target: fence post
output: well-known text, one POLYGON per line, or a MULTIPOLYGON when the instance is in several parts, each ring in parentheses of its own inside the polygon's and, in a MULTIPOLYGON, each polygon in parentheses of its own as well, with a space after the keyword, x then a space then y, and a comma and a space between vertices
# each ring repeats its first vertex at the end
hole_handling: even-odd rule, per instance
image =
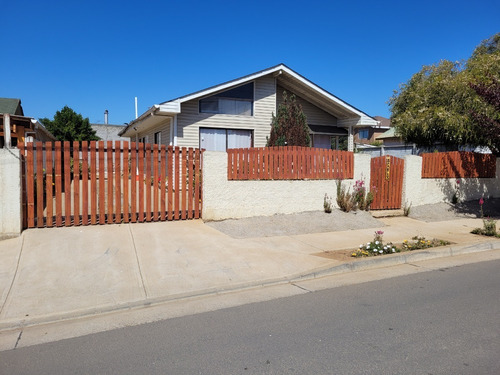
POLYGON ((20 149, 13 149, 1 148, 0 153, 0 239, 5 239, 20 236, 22 229, 22 213, 21 164, 20 149))

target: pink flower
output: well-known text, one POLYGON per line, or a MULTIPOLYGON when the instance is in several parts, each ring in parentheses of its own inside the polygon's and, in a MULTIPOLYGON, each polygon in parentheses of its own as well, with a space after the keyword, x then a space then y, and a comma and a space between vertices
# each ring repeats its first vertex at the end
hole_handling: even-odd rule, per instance
POLYGON ((485 204, 484 203, 484 199, 482 198, 480 198, 479 203, 481 205, 485 204))
POLYGON ((460 184, 460 180, 458 178, 456 181, 457 184, 460 184))

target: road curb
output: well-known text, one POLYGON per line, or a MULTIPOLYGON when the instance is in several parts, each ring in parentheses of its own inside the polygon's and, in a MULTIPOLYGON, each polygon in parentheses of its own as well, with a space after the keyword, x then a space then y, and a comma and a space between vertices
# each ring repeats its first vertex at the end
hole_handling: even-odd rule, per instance
POLYGON ((500 249, 500 240, 491 242, 471 243, 460 245, 454 245, 430 249, 359 259, 335 265, 328 265, 314 269, 282 277, 241 283, 218 287, 214 287, 201 290, 127 302, 118 304, 106 305, 95 307, 22 319, 8 319, 0 321, 0 332, 14 330, 32 326, 41 325, 64 321, 68 321, 130 310, 134 310, 164 303, 181 300, 187 300, 200 297, 217 295, 273 285, 286 284, 328 276, 371 269, 382 268, 436 258, 451 257, 466 254, 500 249))

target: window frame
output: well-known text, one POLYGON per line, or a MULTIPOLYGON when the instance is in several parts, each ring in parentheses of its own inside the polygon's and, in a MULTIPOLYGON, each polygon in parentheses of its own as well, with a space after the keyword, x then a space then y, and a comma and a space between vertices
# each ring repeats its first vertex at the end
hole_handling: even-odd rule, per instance
POLYGON ((255 88, 256 84, 254 80, 222 91, 217 92, 198 99, 198 114, 218 115, 235 116, 241 116, 246 118, 254 116, 255 94, 255 88), (250 115, 241 114, 221 113, 220 114, 219 110, 215 111, 201 111, 202 101, 210 98, 217 99, 217 105, 219 109, 219 99, 237 101, 250 102, 250 115), (252 84, 252 95, 251 99, 237 98, 218 96, 216 96, 225 92, 250 84, 252 84))
POLYGON ((229 150, 228 149, 228 131, 246 131, 250 132, 250 144, 251 142, 250 148, 254 148, 254 129, 244 128, 226 128, 210 127, 200 126, 198 130, 199 146, 197 147, 201 150, 202 149, 201 144, 201 131, 202 129, 213 130, 224 130, 225 132, 225 151, 229 150))

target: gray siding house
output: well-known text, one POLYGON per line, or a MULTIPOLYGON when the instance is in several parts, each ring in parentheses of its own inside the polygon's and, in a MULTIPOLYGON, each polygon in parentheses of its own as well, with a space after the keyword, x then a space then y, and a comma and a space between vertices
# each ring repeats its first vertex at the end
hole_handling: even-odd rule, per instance
POLYGON ((307 117, 313 147, 337 148, 342 138, 347 139, 348 149, 353 150, 353 136, 355 128, 380 125, 378 121, 330 93, 282 64, 169 101, 154 105, 136 119, 130 122, 118 135, 128 137, 132 141, 186 147, 197 147, 217 151, 224 151, 229 148, 248 147, 264 147, 270 133, 272 116, 282 100, 284 91, 295 95, 307 117))

